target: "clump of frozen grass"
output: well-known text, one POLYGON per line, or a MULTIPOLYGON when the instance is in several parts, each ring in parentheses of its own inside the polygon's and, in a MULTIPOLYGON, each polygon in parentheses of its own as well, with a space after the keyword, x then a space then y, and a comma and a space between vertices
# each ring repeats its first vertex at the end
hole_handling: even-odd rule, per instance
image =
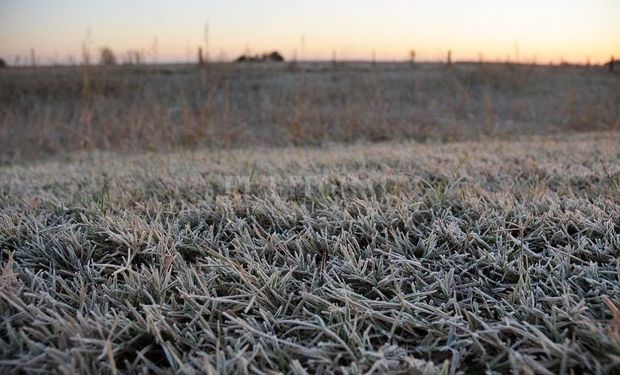
POLYGON ((97 153, 81 161, 0 168, 0 372, 120 373, 150 371, 156 373, 328 373, 455 373, 461 371, 556 373, 574 372, 603 373, 620 369, 620 195, 616 181, 620 167, 616 133, 518 142, 468 143, 428 146, 413 143, 340 146, 327 149, 299 149, 204 152, 120 158, 97 153))

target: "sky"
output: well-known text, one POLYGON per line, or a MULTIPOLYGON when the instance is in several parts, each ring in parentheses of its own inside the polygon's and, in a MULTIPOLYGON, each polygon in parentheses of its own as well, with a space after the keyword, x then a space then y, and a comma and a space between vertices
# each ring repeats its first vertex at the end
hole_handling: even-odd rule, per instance
POLYGON ((143 50, 148 61, 162 62, 195 60, 197 48, 205 45, 204 29, 208 23, 209 58, 213 60, 229 60, 245 52, 260 53, 277 49, 288 59, 295 55, 300 59, 369 59, 374 54, 378 60, 407 60, 410 50, 415 50, 417 60, 442 60, 450 49, 454 60, 479 60, 533 62, 605 62, 613 55, 620 58, 620 0, 371 0, 180 0, 0 0, 0 57, 11 63, 28 61, 32 49, 39 63, 63 63, 80 60, 83 45, 94 55, 103 46, 110 46, 120 57, 128 50, 143 50))

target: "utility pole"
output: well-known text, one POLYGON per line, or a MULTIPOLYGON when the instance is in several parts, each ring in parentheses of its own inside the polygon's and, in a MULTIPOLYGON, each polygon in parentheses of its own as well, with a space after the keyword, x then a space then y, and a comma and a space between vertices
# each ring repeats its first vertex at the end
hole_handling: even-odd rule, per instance
POLYGON ((305 36, 306 35, 302 34, 301 39, 301 53, 300 60, 304 60, 305 59, 305 55, 306 41, 305 36))
POLYGON ((198 62, 199 66, 203 66, 204 65, 204 61, 202 47, 198 47, 198 62))
MULTIPOLYGON (((36 67, 36 56, 35 49, 33 48, 31 48, 30 53, 31 66, 34 67, 36 67)), ((612 60, 613 62, 613 57, 612 60)))
POLYGON ((154 37, 153 40, 152 50, 151 52, 153 56, 153 61, 156 65, 158 62, 158 41, 157 37, 154 37))
POLYGON ((204 36, 204 63, 208 63, 210 58, 209 51, 209 23, 207 22, 205 23, 204 36))
POLYGON ((515 54, 516 64, 519 64, 520 62, 520 54, 519 45, 517 41, 515 40, 513 44, 513 46, 515 54))

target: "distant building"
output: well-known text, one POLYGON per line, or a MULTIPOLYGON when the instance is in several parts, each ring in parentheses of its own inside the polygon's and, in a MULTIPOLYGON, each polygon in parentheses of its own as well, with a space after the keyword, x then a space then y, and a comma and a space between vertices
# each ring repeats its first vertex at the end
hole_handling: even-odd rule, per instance
POLYGON ((252 56, 247 54, 242 55, 235 60, 238 62, 284 62, 285 60, 283 56, 277 51, 274 51, 270 53, 265 53, 261 55, 256 55, 252 56))

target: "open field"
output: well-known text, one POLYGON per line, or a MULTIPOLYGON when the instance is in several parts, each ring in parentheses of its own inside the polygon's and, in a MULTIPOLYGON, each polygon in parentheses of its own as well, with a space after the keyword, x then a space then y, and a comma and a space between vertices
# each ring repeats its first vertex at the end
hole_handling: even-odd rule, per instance
MULTIPOLYGON (((319 147, 221 149, 121 156, 106 152, 71 154, 67 159, 0 167, 0 372, 122 373, 149 370, 154 373, 363 373, 485 373, 610 373, 620 368, 620 132, 601 132, 565 135, 533 136, 517 140, 426 144, 410 141, 319 147)), ((552 101, 564 93, 554 95, 546 105, 525 115, 555 118, 554 108, 569 104, 552 101)), ((586 91, 585 102, 604 91, 586 91)), ((456 97, 435 103, 437 111, 456 97)), ((617 106, 600 116, 617 116, 617 106)), ((611 106, 617 95, 601 102, 611 106)))
POLYGON ((572 1, 388 1, 366 0, 310 1, 0 1, 0 375, 60 374, 67 375, 316 375, 620 375, 620 0, 572 1))
POLYGON ((453 141, 486 138, 507 138, 522 134, 548 134, 558 132, 620 129, 620 75, 608 73, 603 67, 557 67, 505 64, 456 64, 450 67, 439 64, 425 64, 383 63, 375 65, 361 63, 287 63, 283 64, 214 64, 202 69, 194 65, 83 67, 0 70, 0 162, 10 163, 18 160, 43 158, 72 151, 93 149, 117 151, 164 150, 168 151, 191 147, 243 147, 249 145, 319 145, 332 142, 377 141, 412 139, 418 141, 453 141))

